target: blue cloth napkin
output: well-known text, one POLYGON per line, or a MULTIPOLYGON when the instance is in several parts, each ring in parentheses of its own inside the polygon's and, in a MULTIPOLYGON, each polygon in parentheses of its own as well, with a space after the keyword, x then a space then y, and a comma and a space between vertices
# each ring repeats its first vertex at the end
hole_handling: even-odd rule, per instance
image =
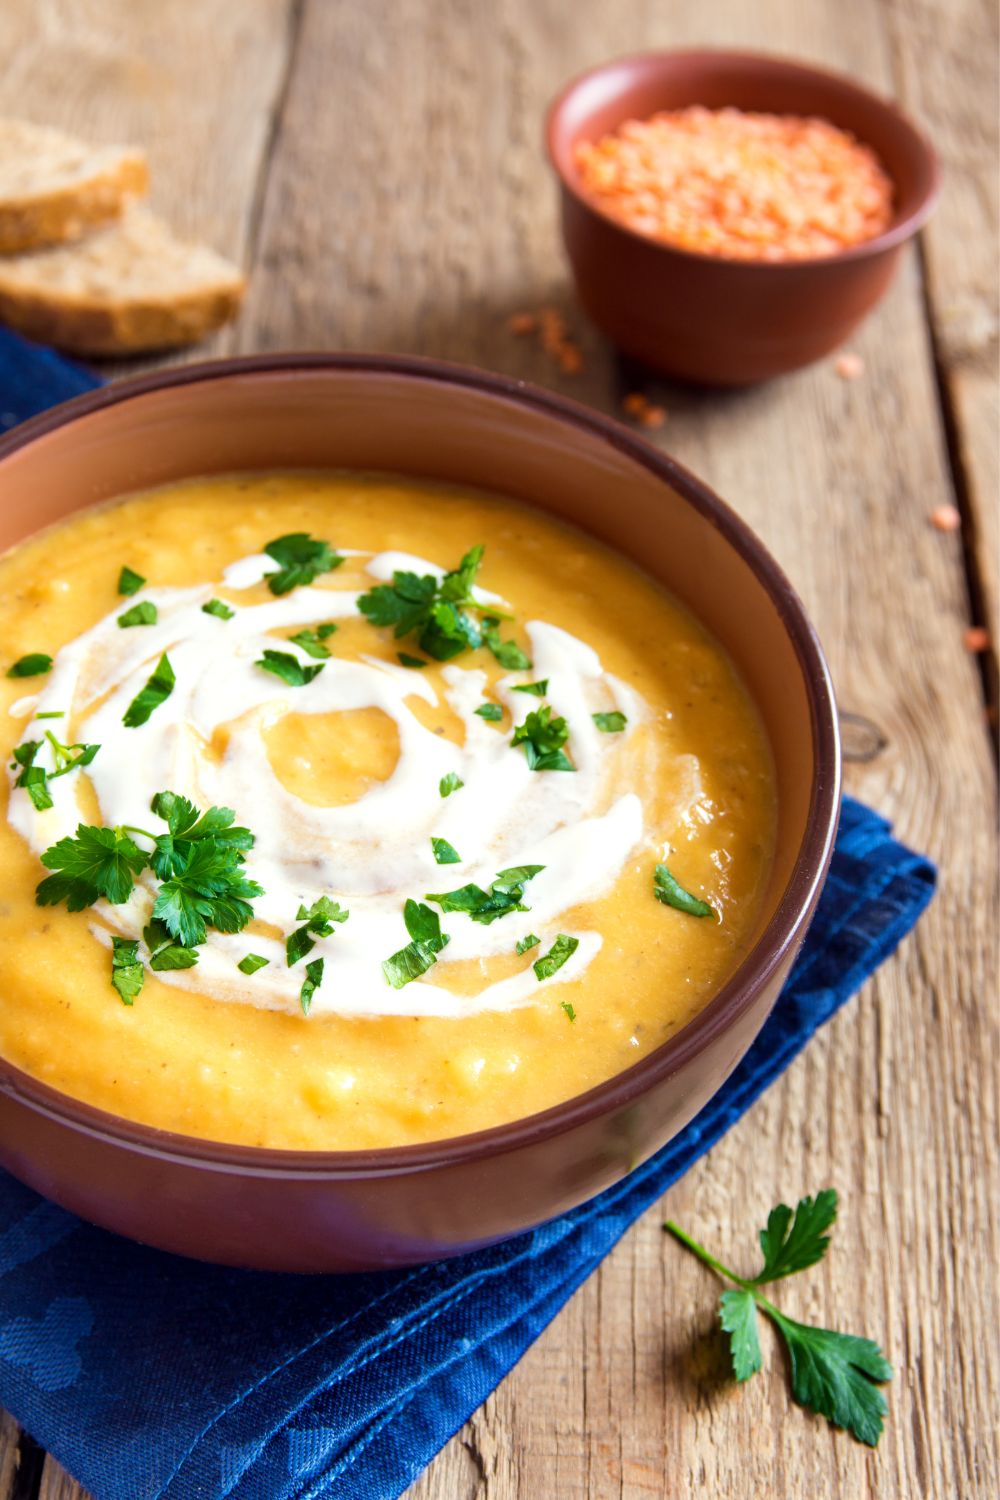
MULTIPOLYGON (((145 1249, 82 1222, 4 1175, 0 1181, 0 1402, 100 1500, 381 1500, 394 1500, 474 1411, 637 1217, 730 1127, 908 932, 933 894, 934 867, 893 840, 884 819, 848 798, 830 874, 811 931, 770 1020, 728 1083, 679 1137, 614 1188, 556 1221, 492 1249, 406 1271, 347 1277, 298 1278, 209 1267, 145 1249)), ((23 416, 94 382, 86 373, 0 332, 0 411, 23 416)))

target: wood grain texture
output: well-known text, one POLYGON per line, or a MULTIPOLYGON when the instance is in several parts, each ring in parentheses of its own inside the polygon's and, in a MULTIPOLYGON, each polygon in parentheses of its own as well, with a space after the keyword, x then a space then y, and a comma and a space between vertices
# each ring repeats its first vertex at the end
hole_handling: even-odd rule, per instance
MULTIPOLYGON (((744 43, 820 60, 890 93, 895 84, 959 162, 969 118, 992 109, 988 67, 961 38, 986 36, 972 0, 840 0, 802 6, 783 0, 608 4, 605 0, 437 0, 433 7, 414 0, 306 0, 285 83, 275 62, 219 72, 210 109, 239 116, 269 163, 260 193, 248 164, 230 181, 221 146, 202 136, 198 166, 218 185, 220 219, 256 251, 245 317, 219 344, 244 350, 300 346, 405 350, 469 360, 540 382, 613 412, 626 389, 643 388, 671 412, 659 441, 716 487, 764 537, 795 580, 824 638, 843 706, 875 721, 888 741, 874 761, 849 769, 849 787, 895 820, 899 834, 940 861, 941 891, 915 934, 733 1131, 669 1193, 669 1214, 740 1266, 753 1257, 755 1232, 773 1203, 831 1184, 841 1190, 843 1215, 827 1262, 780 1293, 787 1311, 877 1337, 897 1365, 886 1437, 874 1455, 789 1404, 782 1358, 768 1339, 766 1372, 737 1392, 713 1318, 718 1289, 707 1272, 663 1236, 657 1211, 636 1225, 499 1388, 410 1490, 409 1500, 533 1500, 704 1494, 716 1500, 989 1496, 997 1492, 997 1213, 995 781, 977 668, 960 644, 970 611, 962 541, 928 526, 929 511, 956 498, 934 354, 937 349, 980 537, 987 538, 994 376, 984 353, 941 362, 990 293, 986 215, 971 219, 983 148, 977 143, 960 230, 983 232, 980 247, 956 246, 944 228, 922 264, 911 251, 892 292, 853 343, 866 362, 864 379, 843 383, 829 363, 746 394, 706 396, 657 382, 617 359, 573 309, 540 142, 541 110, 563 79, 600 58, 649 46, 744 43), (537 347, 506 332, 509 312, 551 302, 566 308, 588 359, 580 377, 559 376, 537 347), (948 323, 946 286, 970 312, 948 323), (941 50, 923 70, 931 37, 941 50)), ((171 58, 192 12, 187 0, 149 15, 143 53, 171 58)), ((163 207, 179 214, 192 191, 190 165, 178 158, 160 174, 163 207)), ((61 46, 55 8, 43 6, 51 30, 32 45, 35 75, 48 76, 47 46, 61 46)), ((124 118, 131 87, 100 74, 110 119, 124 118)), ((50 1460, 42 1484, 43 1500, 81 1500, 50 1460)), ((125 7, 91 0, 84 8, 99 38, 125 7)), ((178 98, 158 116, 164 134, 186 132, 178 98)), ((80 114, 94 111, 90 85, 76 79, 80 114)), ((0 88, 5 109, 18 99, 17 70, 0 88)))
POLYGON ((954 0, 946 9, 927 0, 891 0, 888 8, 897 84, 901 100, 925 122, 939 151, 944 175, 941 203, 925 234, 926 280, 942 377, 954 409, 956 445, 968 493, 970 542, 982 579, 984 615, 996 638, 1000 605, 1000 531, 998 513, 1000 425, 995 397, 999 317, 996 230, 1000 209, 997 166, 1000 41, 997 10, 985 0, 954 0))

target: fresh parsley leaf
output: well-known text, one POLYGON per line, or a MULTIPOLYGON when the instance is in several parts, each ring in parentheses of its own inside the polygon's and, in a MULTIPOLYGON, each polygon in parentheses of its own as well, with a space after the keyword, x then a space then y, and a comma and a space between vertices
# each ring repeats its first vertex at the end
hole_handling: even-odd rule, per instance
POLYGON ((217 598, 213 598, 201 606, 202 612, 216 617, 222 620, 228 620, 234 617, 236 611, 223 601, 217 598))
POLYGON ((532 661, 514 641, 502 642, 499 633, 499 617, 494 615, 484 616, 482 636, 483 643, 491 652, 501 666, 510 671, 523 670, 531 670, 532 661))
POLYGON ((146 723, 152 714, 172 693, 175 682, 175 675, 165 652, 146 684, 131 702, 123 717, 123 722, 126 727, 137 727, 146 723))
POLYGON ((664 904, 696 917, 714 917, 714 910, 710 905, 683 888, 664 864, 658 863, 655 868, 654 877, 654 894, 657 900, 664 904))
POLYGON ((308 1016, 311 1006, 312 998, 315 991, 322 983, 325 959, 321 957, 306 964, 306 978, 303 983, 300 994, 300 1003, 303 1014, 308 1016))
POLYGON ((413 669, 422 669, 429 665, 429 662, 423 659, 404 652, 399 652, 396 657, 402 666, 413 669))
POLYGON ((240 960, 237 967, 244 975, 251 976, 261 968, 269 964, 269 960, 263 956, 253 953, 249 953, 240 960))
POLYGON ((443 838, 431 837, 432 850, 435 860, 438 865, 456 864, 461 862, 461 857, 451 844, 443 838))
POLYGON ((163 922, 153 918, 143 930, 143 936, 150 953, 150 969, 156 971, 184 970, 195 966, 198 961, 198 956, 194 948, 184 946, 174 940, 169 930, 163 922))
POLYGON ((332 654, 324 643, 326 639, 338 629, 335 623, 321 624, 316 630, 304 629, 288 638, 293 643, 297 645, 309 655, 317 659, 327 659, 332 654))
POLYGON ((877 1384, 892 1379, 892 1367, 872 1340, 824 1329, 806 1326, 768 1307, 769 1314, 783 1336, 790 1357, 793 1395, 797 1402, 827 1418, 834 1426, 850 1430, 857 1439, 869 1446, 876 1446, 881 1436, 888 1405, 877 1384))
POLYGON ((147 579, 127 566, 123 566, 120 572, 117 586, 117 590, 120 595, 127 596, 135 594, 145 585, 147 579))
POLYGON ((6 674, 7 678, 25 678, 44 674, 50 672, 54 659, 48 654, 35 652, 27 654, 21 657, 8 668, 6 674))
POLYGON ((180 869, 160 885, 153 908, 153 916, 164 923, 172 936, 184 947, 194 947, 204 942, 208 924, 222 932, 238 932, 253 918, 252 899, 263 894, 261 886, 245 877, 242 855, 237 848, 209 837, 190 844, 180 869))
POLYGON ((35 891, 38 905, 55 905, 65 900, 70 911, 81 910, 103 896, 114 905, 127 901, 134 887, 134 879, 147 865, 147 857, 122 828, 103 828, 80 824, 74 837, 65 837, 44 851, 40 859, 45 868, 58 872, 42 880, 35 891))
POLYGON ((10 769, 22 768, 14 783, 15 788, 24 788, 28 793, 36 810, 43 811, 53 806, 53 800, 48 789, 48 774, 45 768, 34 764, 35 758, 43 742, 36 740, 29 740, 14 748, 10 769))
POLYGON ((503 716, 503 711, 500 705, 489 702, 485 702, 478 707, 474 711, 476 715, 490 722, 499 722, 503 716))
POLYGON ((576 1018, 576 1013, 572 1003, 566 1000, 561 1000, 560 1006, 566 1014, 569 1021, 574 1022, 576 1018))
POLYGON ((331 548, 327 541, 313 538, 307 533, 298 532, 285 535, 270 542, 264 548, 265 553, 279 564, 279 570, 266 575, 266 581, 272 593, 280 597, 299 586, 311 584, 319 575, 334 570, 345 560, 331 548))
POLYGON ((611 711, 607 712, 592 713, 592 719, 599 731, 606 733, 616 733, 621 732, 625 729, 627 722, 627 716, 619 711, 611 711))
POLYGON ((117 622, 120 628, 157 624, 158 612, 156 605, 148 601, 141 601, 133 606, 118 617, 117 622))
POLYGON ((439 793, 442 798, 446 798, 453 792, 463 787, 464 783, 458 775, 453 772, 449 772, 439 781, 439 793))
POLYGON ((514 747, 523 744, 529 768, 534 771, 554 770, 574 772, 576 768, 561 747, 565 744, 569 737, 569 729, 565 719, 561 717, 553 719, 551 707, 546 704, 542 708, 528 713, 524 722, 516 726, 511 743, 514 747))
POLYGON ((288 967, 292 967, 309 953, 315 946, 315 940, 310 934, 308 924, 294 930, 286 939, 286 960, 288 967))
POLYGON ((418 978, 436 962, 438 954, 450 940, 448 935, 441 932, 440 917, 430 908, 409 898, 404 907, 404 922, 412 941, 381 964, 388 983, 397 989, 418 978))
POLYGON ((541 982, 549 978, 561 968, 578 948, 580 942, 577 938, 564 934, 559 934, 548 953, 534 962, 533 967, 537 980, 541 982))
POLYGON ((745 1381, 762 1368, 762 1360, 757 1323, 757 1304, 751 1291, 740 1289, 727 1289, 720 1297, 720 1322, 723 1330, 730 1335, 730 1349, 735 1379, 739 1382, 745 1381))
POLYGON ((499 872, 488 892, 471 883, 450 892, 427 894, 426 899, 440 905, 445 914, 464 913, 477 922, 487 925, 508 914, 530 910, 522 904, 525 884, 545 867, 540 865, 527 865, 499 872))
POLYGON ((144 967, 138 956, 138 941, 125 939, 115 936, 112 940, 112 959, 111 982, 125 1006, 132 1006, 143 985, 145 976, 144 967))
POLYGON ((235 817, 233 810, 225 807, 211 807, 202 815, 189 800, 169 791, 164 791, 155 795, 150 804, 153 812, 167 822, 169 833, 156 837, 149 861, 160 880, 167 880, 185 870, 190 862, 194 843, 210 839, 214 846, 243 852, 253 847, 254 837, 246 827, 233 826, 235 817))
POLYGON ((293 932, 286 940, 286 957, 289 968, 312 950, 315 945, 313 937, 327 937, 333 932, 333 923, 342 923, 348 919, 349 912, 327 896, 322 896, 308 908, 303 905, 298 906, 297 919, 305 924, 293 932))
POLYGON ((767 1224, 759 1236, 764 1259, 764 1268, 752 1281, 754 1285, 764 1285, 810 1267, 822 1259, 829 1245, 829 1235, 825 1233, 836 1221, 838 1196, 834 1189, 824 1189, 814 1198, 806 1197, 800 1200, 794 1212, 784 1203, 771 1210, 767 1224))
POLYGON ((304 686, 313 680, 323 669, 323 664, 312 666, 305 666, 291 653, 265 649, 263 657, 254 664, 277 676, 290 686, 304 686))
POLYGON ((549 682, 547 678, 535 682, 513 686, 512 691, 528 694, 539 697, 544 697, 548 690, 549 682))
POLYGON ((46 711, 38 713, 35 717, 39 720, 51 720, 61 718, 65 716, 65 711, 46 711))
POLYGON ((521 955, 540 944, 540 939, 537 935, 530 933, 516 943, 516 954, 521 955))
POLYGON ((801 1405, 826 1417, 834 1426, 849 1430, 859 1441, 875 1447, 881 1436, 888 1403, 878 1386, 893 1377, 892 1367, 873 1340, 806 1325, 789 1318, 761 1294, 759 1286, 814 1265, 824 1256, 830 1240, 826 1233, 836 1218, 837 1194, 829 1190, 801 1199, 794 1213, 781 1203, 772 1212, 760 1236, 765 1268, 753 1281, 738 1276, 670 1220, 663 1226, 718 1275, 735 1284, 721 1296, 720 1321, 729 1336, 735 1379, 744 1381, 762 1368, 756 1316, 758 1308, 772 1320, 785 1343, 789 1354, 793 1398, 801 1405))
MULTIPOLYGON (((444 575, 439 582, 431 575, 420 575, 404 570, 394 572, 392 583, 375 586, 358 599, 358 608, 374 625, 391 626, 397 639, 416 632, 421 649, 437 661, 448 661, 462 652, 479 646, 482 638, 479 626, 466 610, 479 608, 472 593, 474 580, 483 556, 483 547, 478 545, 465 554, 458 568, 444 575)), ((410 664, 419 659, 410 657, 410 664)))

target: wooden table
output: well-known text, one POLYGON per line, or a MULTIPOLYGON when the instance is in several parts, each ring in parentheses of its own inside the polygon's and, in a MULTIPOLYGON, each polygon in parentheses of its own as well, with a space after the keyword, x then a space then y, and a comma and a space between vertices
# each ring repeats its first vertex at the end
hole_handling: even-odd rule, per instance
MULTIPOLYGON (((712 1329, 718 1286, 646 1215, 410 1491, 410 1500, 526 1500, 659 1495, 821 1500, 825 1497, 984 1497, 996 1494, 997 1308, 994 656, 972 656, 962 644, 969 623, 989 624, 998 640, 995 231, 996 24, 988 0, 712 0, 574 0, 74 0, 6 0, 0 10, 0 111, 149 148, 156 202, 178 225, 246 263, 253 275, 244 317, 197 355, 297 347, 414 351, 478 363, 548 385, 609 412, 637 384, 670 410, 659 441, 720 491, 764 537, 802 591, 828 650, 843 708, 877 725, 871 759, 848 766, 848 787, 894 819, 899 834, 940 862, 941 891, 915 934, 744 1119, 668 1196, 671 1216, 742 1265, 770 1205, 832 1183, 842 1194, 842 1219, 825 1265, 782 1292, 786 1310, 877 1337, 897 1365, 886 1436, 874 1454, 789 1404, 782 1362, 769 1340, 767 1372, 739 1391, 727 1378, 724 1346, 712 1329), (947 187, 938 213, 884 303, 855 340, 864 378, 840 380, 831 362, 745 394, 708 396, 653 382, 620 362, 573 306, 539 134, 544 104, 569 75, 616 52, 708 42, 743 43, 821 61, 897 97, 932 133, 944 160, 947 187), (562 376, 534 344, 506 331, 510 312, 548 303, 564 308, 585 349, 586 371, 562 376), (929 513, 952 502, 963 512, 961 535, 933 530, 929 513)), ((0 1432, 0 1500, 82 1500, 82 1491, 7 1418, 0 1432)))

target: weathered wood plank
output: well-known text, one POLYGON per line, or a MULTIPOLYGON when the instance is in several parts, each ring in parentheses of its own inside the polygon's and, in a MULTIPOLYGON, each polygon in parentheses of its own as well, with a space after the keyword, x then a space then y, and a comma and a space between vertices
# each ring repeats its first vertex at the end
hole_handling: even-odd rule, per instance
POLYGON ((1000 636, 1000 480, 1000 407, 997 400, 998 310, 996 228, 1000 211, 997 165, 1000 41, 997 9, 986 0, 961 0, 945 5, 939 0, 892 0, 887 8, 892 36, 896 81, 902 101, 925 121, 941 157, 945 183, 939 209, 925 232, 926 279, 940 371, 954 420, 953 459, 959 470, 966 511, 966 535, 979 607, 996 643, 1000 636))

